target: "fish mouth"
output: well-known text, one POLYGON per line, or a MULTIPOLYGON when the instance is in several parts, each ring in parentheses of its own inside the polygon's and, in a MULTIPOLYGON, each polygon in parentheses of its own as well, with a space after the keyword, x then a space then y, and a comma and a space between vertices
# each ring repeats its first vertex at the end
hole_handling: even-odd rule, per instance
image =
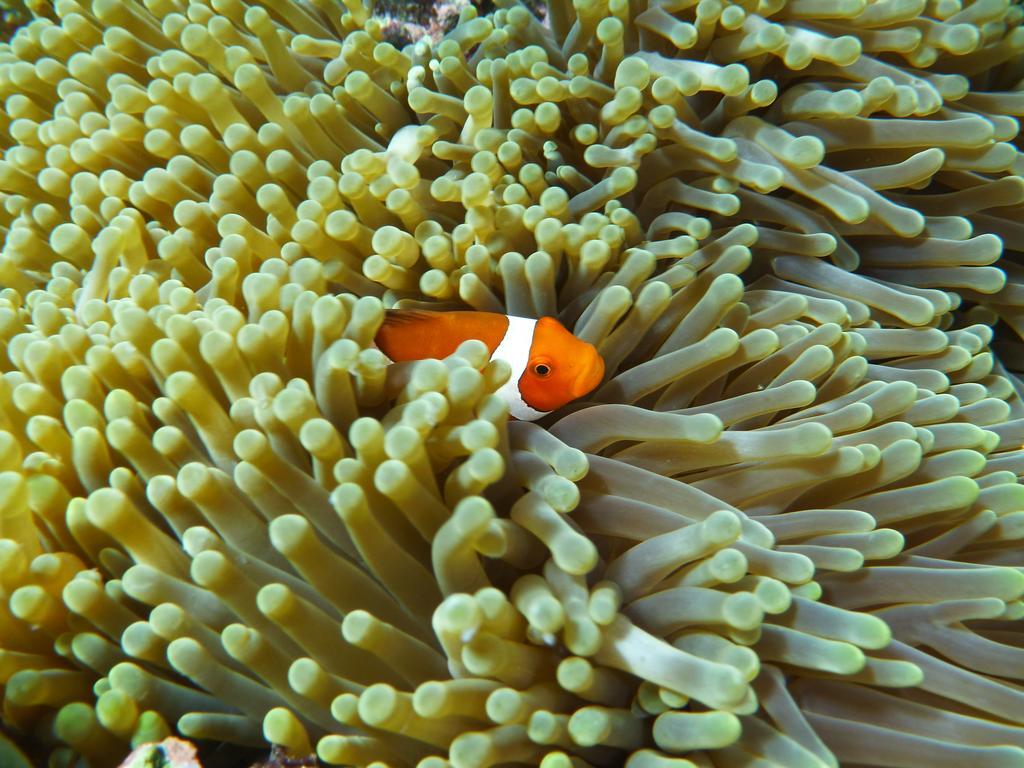
POLYGON ((604 364, 603 360, 598 354, 594 358, 591 362, 577 377, 572 386, 572 397, 575 399, 583 396, 594 390, 600 383, 604 375, 604 364))

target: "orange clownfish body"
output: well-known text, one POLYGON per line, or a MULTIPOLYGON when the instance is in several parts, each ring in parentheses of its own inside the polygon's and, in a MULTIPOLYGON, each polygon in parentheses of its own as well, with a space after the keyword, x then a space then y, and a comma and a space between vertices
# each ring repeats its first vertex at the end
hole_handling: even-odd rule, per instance
POLYGON ((523 420, 535 420, 573 400, 588 394, 601 382, 604 374, 604 362, 592 345, 576 338, 554 317, 545 317, 535 320, 494 313, 470 311, 437 312, 413 310, 389 310, 375 340, 377 347, 394 362, 445 357, 453 353, 464 340, 481 340, 491 353, 491 359, 503 359, 512 369, 511 378, 497 392, 509 402, 511 416, 523 420))

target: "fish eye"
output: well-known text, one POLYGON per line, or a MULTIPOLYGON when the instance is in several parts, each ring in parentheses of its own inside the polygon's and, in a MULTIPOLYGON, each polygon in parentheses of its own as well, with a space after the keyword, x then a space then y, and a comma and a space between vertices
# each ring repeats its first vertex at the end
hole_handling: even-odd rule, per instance
POLYGON ((550 367, 546 364, 542 363, 537 363, 533 369, 535 374, 541 377, 545 377, 549 375, 551 371, 550 367))

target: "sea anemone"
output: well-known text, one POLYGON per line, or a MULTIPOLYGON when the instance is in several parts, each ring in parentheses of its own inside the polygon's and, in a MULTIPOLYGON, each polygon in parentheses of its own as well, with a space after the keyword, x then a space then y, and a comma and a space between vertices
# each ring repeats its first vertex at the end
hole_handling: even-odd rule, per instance
POLYGON ((554 0, 545 23, 509 0, 484 17, 468 6, 444 39, 395 48, 360 0, 248 3, 241 0, 62 0, 30 3, 36 18, 0 49, 0 231, 0 676, 3 723, 59 766, 115 766, 134 746, 176 733, 196 741, 265 746, 339 765, 480 768, 498 764, 649 768, 1024 765, 1024 555, 1024 406, 1019 395, 1024 271, 1009 260, 1024 249, 1024 160, 1014 143, 1024 106, 1024 8, 1007 0, 554 0), (448 358, 389 366, 372 342, 387 307, 553 314, 604 355, 607 377, 594 394, 537 424, 511 421, 497 390, 510 372, 473 341, 448 358))

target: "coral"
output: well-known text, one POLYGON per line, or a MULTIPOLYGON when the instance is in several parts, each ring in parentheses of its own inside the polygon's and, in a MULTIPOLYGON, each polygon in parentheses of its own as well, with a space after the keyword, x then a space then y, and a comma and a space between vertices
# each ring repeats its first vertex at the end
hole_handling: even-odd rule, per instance
POLYGON ((31 19, 31 14, 22 0, 0 0, 0 40, 8 41, 15 32, 17 28, 31 19))
MULTIPOLYGON (((492 13, 496 9, 492 0, 433 0, 429 2, 422 0, 381 0, 373 6, 374 17, 380 21, 382 39, 398 47, 417 41, 426 36, 436 44, 454 27, 462 10, 471 6, 481 14, 492 13)), ((523 5, 541 21, 546 16, 546 4, 541 0, 525 0, 523 5)))
POLYGON ((415 0, 395 0, 391 2, 375 3, 373 16, 381 22, 381 39, 399 48, 403 47, 424 37, 430 37, 432 41, 437 42, 455 25, 460 11, 470 5, 469 0, 422 2, 415 0))
POLYGON ((148 743, 140 746, 131 753, 118 768, 202 768, 196 758, 196 749, 192 744, 170 737, 159 743, 148 743))
POLYGON ((1024 184, 1015 117, 1024 114, 1024 9, 1005 0, 579 0, 551 3, 547 24, 507 1, 486 17, 466 7, 450 34, 397 49, 360 0, 250 3, 239 0, 58 0, 0 49, 0 229, 0 676, 5 724, 49 751, 51 766, 116 766, 133 747, 169 737, 276 748, 300 760, 314 751, 325 764, 479 768, 502 763, 643 768, 1022 765, 1024 758, 1023 408, 1018 377, 1024 184), (593 395, 538 424, 511 422, 496 391, 510 374, 473 341, 447 359, 389 366, 371 343, 387 306, 555 315, 604 355, 608 378, 593 395))

